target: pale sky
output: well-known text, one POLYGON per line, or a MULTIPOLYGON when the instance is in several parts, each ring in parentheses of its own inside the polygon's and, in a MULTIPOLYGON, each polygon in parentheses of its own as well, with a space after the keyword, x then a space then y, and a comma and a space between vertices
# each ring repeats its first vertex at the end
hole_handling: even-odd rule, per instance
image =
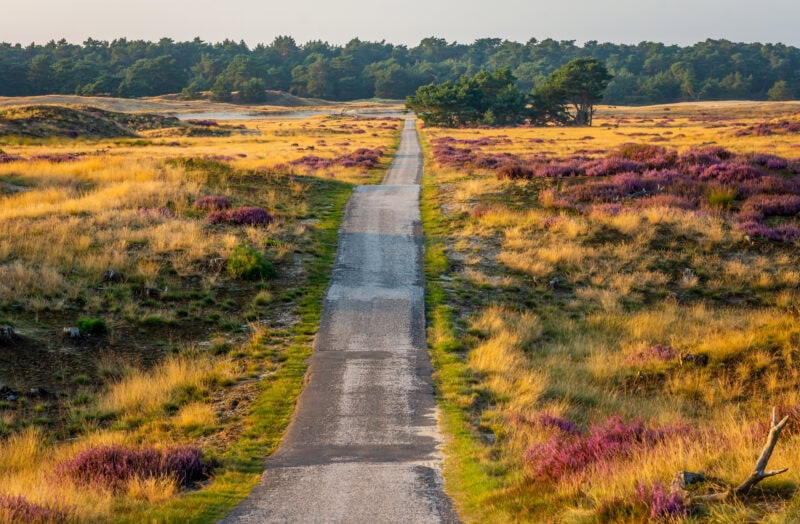
POLYGON ((26 44, 63 38, 79 44, 89 37, 106 40, 122 37, 152 40, 168 37, 178 40, 190 40, 197 36, 206 41, 215 42, 228 38, 250 44, 270 43, 276 35, 291 35, 300 43, 317 39, 340 45, 355 37, 367 40, 414 46, 424 37, 435 36, 467 44, 480 37, 496 37, 525 42, 531 38, 626 43, 637 43, 644 40, 688 45, 711 37, 746 42, 778 42, 800 46, 800 2, 796 0, 407 0, 121 0, 0 0, 0 41, 26 44))

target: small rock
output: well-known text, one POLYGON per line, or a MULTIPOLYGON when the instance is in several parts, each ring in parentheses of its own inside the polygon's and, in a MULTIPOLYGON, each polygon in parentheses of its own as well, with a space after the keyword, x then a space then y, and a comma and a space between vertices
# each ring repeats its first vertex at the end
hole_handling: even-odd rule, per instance
POLYGON ((681 356, 681 362, 692 363, 699 367, 704 367, 708 365, 709 361, 708 355, 704 354, 696 354, 688 353, 681 356))
POLYGON ((30 388, 28 396, 32 397, 47 398, 52 396, 50 392, 49 392, 43 388, 34 387, 30 388))
POLYGON ((160 299, 162 295, 162 291, 159 288, 145 287, 142 290, 142 294, 144 298, 149 298, 160 299))
POLYGON ((679 489, 684 490, 691 485, 701 483, 706 481, 706 475, 684 471, 681 471, 676 474, 672 482, 672 486, 679 489))
POLYGON ((79 328, 75 327, 65 327, 62 331, 64 337, 71 339, 77 339, 81 337, 81 333, 79 328))
POLYGON ((0 326, 0 344, 9 344, 13 343, 16 339, 17 335, 13 328, 9 326, 0 326))
POLYGON ((116 282, 120 281, 122 277, 121 274, 114 269, 107 269, 103 274, 103 280, 106 282, 116 282))
POLYGON ((14 402, 18 400, 19 396, 16 392, 6 385, 2 385, 0 388, 0 397, 10 402, 14 402))

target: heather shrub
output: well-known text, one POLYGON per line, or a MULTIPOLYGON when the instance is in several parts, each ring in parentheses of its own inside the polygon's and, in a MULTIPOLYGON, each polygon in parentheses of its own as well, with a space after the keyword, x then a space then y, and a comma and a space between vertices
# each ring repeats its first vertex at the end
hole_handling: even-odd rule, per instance
POLYGON ((742 206, 741 212, 743 216, 752 217, 785 216, 791 216, 800 213, 800 195, 756 195, 746 200, 742 206))
POLYGON ((249 280, 257 280, 267 278, 274 276, 274 270, 273 266, 264 256, 261 252, 243 244, 236 247, 228 260, 226 266, 229 276, 236 279, 249 280))
POLYGON ((750 236, 763 238, 774 241, 783 242, 789 242, 800 241, 800 227, 792 225, 784 225, 772 227, 755 220, 748 220, 736 224, 737 229, 750 236))
POLYGON ((539 415, 538 420, 539 425, 544 428, 553 428, 567 434, 577 434, 579 431, 577 425, 572 421, 563 417, 556 416, 548 413, 539 415))
POLYGON ((210 212, 206 217, 206 222, 210 224, 220 224, 249 225, 253 226, 266 225, 272 222, 273 218, 266 210, 256 207, 242 207, 240 208, 210 212))
POLYGON ((52 506, 47 506, 33 503, 20 496, 16 496, 0 495, 0 522, 17 523, 49 524, 54 523, 64 523, 70 521, 68 513, 62 510, 52 506))
POLYGON ((543 163, 535 165, 535 173, 537 177, 544 178, 554 178, 570 176, 576 176, 584 174, 583 167, 582 169, 583 163, 577 160, 573 161, 556 163, 543 163))
POLYGON ((660 444, 672 437, 687 433, 687 427, 668 427, 656 429, 649 428, 640 421, 625 424, 619 416, 612 416, 602 424, 593 426, 587 434, 566 438, 562 435, 552 438, 545 443, 532 446, 524 453, 524 462, 529 470, 532 479, 538 481, 556 481, 567 476, 580 473, 586 469, 624 458, 630 458, 635 451, 660 444))
POLYGON ((380 162, 384 152, 382 148, 373 149, 361 148, 355 151, 330 159, 323 158, 315 155, 307 155, 289 162, 290 165, 295 166, 304 167, 311 170, 317 170, 330 168, 334 166, 339 166, 349 168, 358 167, 366 169, 371 169, 376 167, 380 162))
POLYGON ((583 170, 587 176, 608 176, 623 173, 640 173, 644 171, 646 166, 642 163, 628 160, 613 158, 607 158, 598 160, 590 161, 583 166, 583 170))
POLYGON ((572 185, 563 191, 565 196, 576 201, 585 202, 602 202, 613 201, 639 194, 644 194, 656 190, 658 185, 656 181, 644 178, 633 173, 624 173, 610 178, 590 181, 585 183, 572 185))
POLYGON ((679 491, 668 489, 661 483, 656 483, 649 487, 640 482, 635 489, 634 501, 649 508, 651 518, 656 519, 672 519, 684 516, 688 513, 688 505, 679 491))
POLYGON ((31 161, 44 161, 54 163, 59 163, 72 162, 77 160, 82 156, 78 154, 65 153, 63 154, 38 154, 33 156, 28 159, 31 161))
POLYGON ((751 196, 759 194, 800 194, 800 177, 796 177, 791 179, 787 179, 776 176, 765 176, 758 179, 744 181, 738 187, 740 193, 744 196, 751 196))
POLYGON ((749 165, 732 163, 719 163, 705 167, 698 175, 701 180, 714 180, 726 184, 745 182, 743 181, 759 179, 765 175, 761 171, 749 165))
POLYGON ((188 123, 195 126, 208 127, 218 127, 220 124, 215 120, 207 120, 193 119, 189 119, 188 123))
POLYGON ((0 164, 7 163, 25 160, 22 156, 3 153, 0 153, 0 164))
POLYGON ((500 180, 527 180, 533 178, 536 173, 535 169, 527 166, 513 164, 509 164, 500 167, 497 171, 497 178, 500 180))
POLYGON ((73 458, 58 465, 56 470, 59 475, 69 479, 78 485, 109 489, 113 491, 124 490, 128 482, 134 479, 165 477, 173 478, 179 485, 186 486, 209 477, 215 467, 215 463, 203 459, 202 451, 195 447, 185 446, 174 447, 162 450, 147 446, 133 447, 116 445, 90 448, 80 453, 73 458))
POLYGON ((609 157, 631 161, 643 164, 649 169, 664 169, 672 167, 676 164, 678 157, 677 151, 673 150, 669 150, 664 147, 648 144, 644 144, 628 143, 623 145, 615 151, 610 154, 609 157))
POLYGON ((211 211, 217 211, 231 208, 232 205, 230 200, 226 196, 212 195, 204 196, 195 201, 194 206, 197 209, 211 211))
POLYGON ((674 348, 661 344, 657 344, 630 355, 627 359, 628 363, 636 365, 644 365, 654 361, 667 362, 671 361, 677 358, 678 354, 674 348))
POLYGON ((754 165, 766 168, 772 170, 783 170, 788 168, 789 164, 787 160, 779 156, 766 154, 758 154, 753 157, 751 161, 754 165))

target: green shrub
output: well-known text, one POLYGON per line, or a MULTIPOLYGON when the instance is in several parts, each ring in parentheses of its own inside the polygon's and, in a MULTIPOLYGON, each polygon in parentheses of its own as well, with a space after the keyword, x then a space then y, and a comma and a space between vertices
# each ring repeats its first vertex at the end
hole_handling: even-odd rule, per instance
POLYGON ((736 199, 738 195, 737 188, 724 187, 716 187, 709 190, 708 197, 708 203, 713 207, 720 207, 726 209, 730 208, 730 207, 736 199))
POLYGON ((103 335, 108 333, 108 327, 106 321, 100 318, 95 318, 86 317, 78 319, 77 326, 81 333, 84 333, 96 335, 103 335))
POLYGON ((246 280, 255 280, 267 278, 274 276, 274 269, 271 263, 265 259, 263 253, 243 244, 239 244, 234 250, 227 262, 227 272, 232 278, 246 280))

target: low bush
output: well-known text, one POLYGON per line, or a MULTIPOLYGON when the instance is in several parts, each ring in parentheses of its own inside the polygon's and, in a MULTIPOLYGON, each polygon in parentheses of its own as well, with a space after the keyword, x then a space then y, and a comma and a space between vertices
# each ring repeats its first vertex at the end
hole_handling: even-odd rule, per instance
POLYGON ((273 265, 266 259, 263 253, 246 245, 242 244, 235 248, 227 262, 226 266, 228 273, 232 278, 246 280, 257 280, 273 277, 275 272, 273 265))
POLYGON ((195 201, 194 206, 197 209, 211 211, 217 211, 231 208, 232 206, 231 202, 226 196, 213 195, 205 196, 200 198, 195 201))
POLYGON ((248 225, 252 226, 267 225, 273 221, 273 218, 269 212, 261 208, 255 207, 242 207, 237 209, 220 210, 209 213, 206 218, 206 222, 210 224, 221 224, 248 225))
POLYGON ((42 505, 33 503, 20 496, 16 496, 0 495, 0 522, 19 523, 49 524, 54 523, 64 523, 69 521, 69 515, 64 511, 55 507, 42 505))
POLYGON ((134 479, 168 477, 173 479, 182 487, 209 477, 216 465, 211 461, 204 460, 202 450, 191 446, 181 446, 160 450, 149 446, 131 447, 117 445, 89 448, 73 458, 58 465, 56 469, 57 474, 69 479, 79 485, 105 488, 115 491, 124 490, 128 482, 134 479))
POLYGON ((553 437, 545 443, 532 446, 524 453, 524 462, 531 472, 533 479, 544 481, 556 481, 567 476, 579 473, 588 468, 604 462, 630 457, 634 451, 662 443, 674 436, 679 436, 687 432, 688 428, 679 426, 654 429, 646 426, 640 420, 625 424, 619 416, 612 416, 603 424, 592 427, 588 434, 580 434, 567 438, 562 434, 553 437))
POLYGON ((93 318, 85 317, 79 319, 76 324, 81 333, 85 333, 95 335, 102 335, 107 334, 109 330, 106 321, 101 318, 93 318))

